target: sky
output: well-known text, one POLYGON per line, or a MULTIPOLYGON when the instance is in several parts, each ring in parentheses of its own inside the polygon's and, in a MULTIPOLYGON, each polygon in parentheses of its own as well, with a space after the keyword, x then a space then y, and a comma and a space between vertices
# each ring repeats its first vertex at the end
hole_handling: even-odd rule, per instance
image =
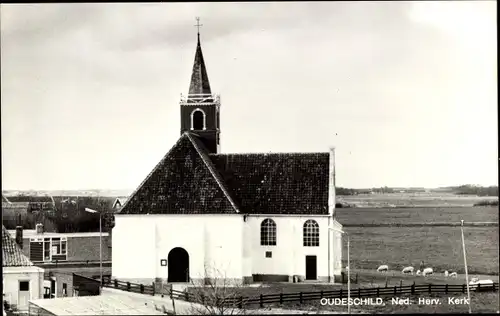
POLYGON ((196 44, 196 16, 201 18, 201 43, 212 91, 221 95, 221 149, 223 153, 276 152, 327 152, 331 146, 336 148, 336 182, 338 186, 357 188, 388 186, 434 187, 465 184, 498 185, 496 1, 401 2, 142 3, 44 4, 1 4, 1 145, 3 189, 27 190, 86 189, 135 189, 180 137, 180 94, 188 91, 196 44))

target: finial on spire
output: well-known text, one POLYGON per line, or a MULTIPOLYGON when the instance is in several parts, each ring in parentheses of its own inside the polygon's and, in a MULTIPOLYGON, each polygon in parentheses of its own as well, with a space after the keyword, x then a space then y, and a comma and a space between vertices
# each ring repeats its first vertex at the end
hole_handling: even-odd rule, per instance
POLYGON ((199 40, 200 32, 200 27, 204 25, 199 23, 200 21, 200 17, 196 17, 197 24, 193 26, 196 26, 197 28, 197 32, 198 38, 199 40))

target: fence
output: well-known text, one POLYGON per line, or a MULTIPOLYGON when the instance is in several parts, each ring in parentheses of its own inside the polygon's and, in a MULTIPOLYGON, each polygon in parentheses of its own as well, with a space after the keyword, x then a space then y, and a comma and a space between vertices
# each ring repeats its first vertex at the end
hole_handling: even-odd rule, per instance
POLYGON ((154 296, 156 294, 155 287, 154 285, 146 285, 128 282, 121 281, 107 277, 103 277, 103 286, 136 293, 152 295, 154 296))
MULTIPOLYGON (((306 301, 315 300, 319 300, 323 298, 327 298, 331 299, 338 298, 348 298, 348 291, 344 289, 339 290, 323 291, 292 293, 285 293, 261 295, 254 297, 248 297, 233 295, 230 297, 221 298, 216 295, 191 293, 171 290, 171 294, 174 299, 180 299, 185 301, 220 306, 220 305, 242 308, 246 306, 258 305, 262 308, 267 304, 283 304, 287 302, 298 302, 301 304, 306 301)), ((431 284, 418 285, 414 284, 409 286, 379 287, 375 288, 365 288, 351 289, 350 298, 361 298, 420 294, 424 293, 431 294, 466 293, 467 289, 467 285, 431 284)), ((498 283, 492 283, 494 284, 469 286, 469 289, 476 291, 498 291, 498 283)))
MULTIPOLYGON (((230 291, 214 291, 214 293, 202 292, 207 289, 203 288, 190 288, 194 290, 200 290, 201 293, 191 293, 188 291, 179 291, 170 289, 168 295, 175 299, 207 305, 221 306, 242 308, 253 305, 263 307, 267 304, 283 304, 289 302, 298 302, 301 304, 306 301, 317 300, 324 298, 334 299, 337 298, 348 298, 348 291, 344 289, 323 291, 305 292, 294 293, 264 294, 254 297, 248 297, 236 295, 230 291), (228 292, 228 297, 220 297, 217 292, 221 293, 228 292)), ((431 284, 417 285, 415 284, 408 286, 403 286, 351 289, 350 294, 351 298, 361 298, 406 295, 427 294, 439 294, 466 293, 467 289, 466 283, 462 285, 444 284, 431 284)), ((155 295, 155 285, 146 285, 120 281, 109 278, 103 278, 103 285, 107 287, 143 294, 155 295)), ((473 291, 498 291, 499 283, 470 285, 469 289, 473 291)))

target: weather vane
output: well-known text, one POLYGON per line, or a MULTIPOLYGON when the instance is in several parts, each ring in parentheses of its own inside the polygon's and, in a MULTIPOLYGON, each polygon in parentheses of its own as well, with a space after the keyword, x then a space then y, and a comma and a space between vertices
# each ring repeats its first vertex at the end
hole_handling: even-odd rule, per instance
POLYGON ((200 27, 204 25, 199 23, 200 22, 200 18, 198 17, 196 17, 197 24, 193 26, 196 26, 198 31, 198 33, 199 35, 200 27))

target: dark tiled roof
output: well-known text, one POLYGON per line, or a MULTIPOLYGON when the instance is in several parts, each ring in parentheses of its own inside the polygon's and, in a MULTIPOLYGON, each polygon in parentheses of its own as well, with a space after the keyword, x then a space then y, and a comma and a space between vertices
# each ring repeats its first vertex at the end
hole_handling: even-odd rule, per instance
POLYGON ((195 134, 185 132, 179 140, 132 195, 119 213, 124 214, 228 213, 279 214, 328 214, 329 168, 329 153, 291 153, 269 154, 213 154, 209 155, 195 134))
POLYGON ((204 148, 188 133, 184 133, 178 141, 164 157, 127 201, 121 210, 120 214, 176 214, 237 213, 235 208, 212 172, 211 163, 207 156, 203 154, 204 148))
POLYGON ((40 203, 52 203, 53 201, 51 197, 49 196, 29 196, 19 195, 17 196, 12 196, 8 197, 9 201, 13 203, 16 202, 21 202, 40 203))
POLYGON ((225 182, 234 196, 237 203, 240 207, 241 212, 259 214, 328 214, 329 166, 329 153, 280 153, 268 154, 260 153, 258 154, 211 154, 210 158, 221 173, 225 182))
POLYGON ((192 72, 191 80, 189 90, 189 94, 211 94, 211 90, 209 82, 206 68, 201 48, 199 34, 198 39, 194 62, 192 72))
POLYGON ((33 264, 22 252, 22 251, 8 232, 5 226, 2 226, 2 245, 3 263, 3 267, 16 266, 32 266, 33 264))

